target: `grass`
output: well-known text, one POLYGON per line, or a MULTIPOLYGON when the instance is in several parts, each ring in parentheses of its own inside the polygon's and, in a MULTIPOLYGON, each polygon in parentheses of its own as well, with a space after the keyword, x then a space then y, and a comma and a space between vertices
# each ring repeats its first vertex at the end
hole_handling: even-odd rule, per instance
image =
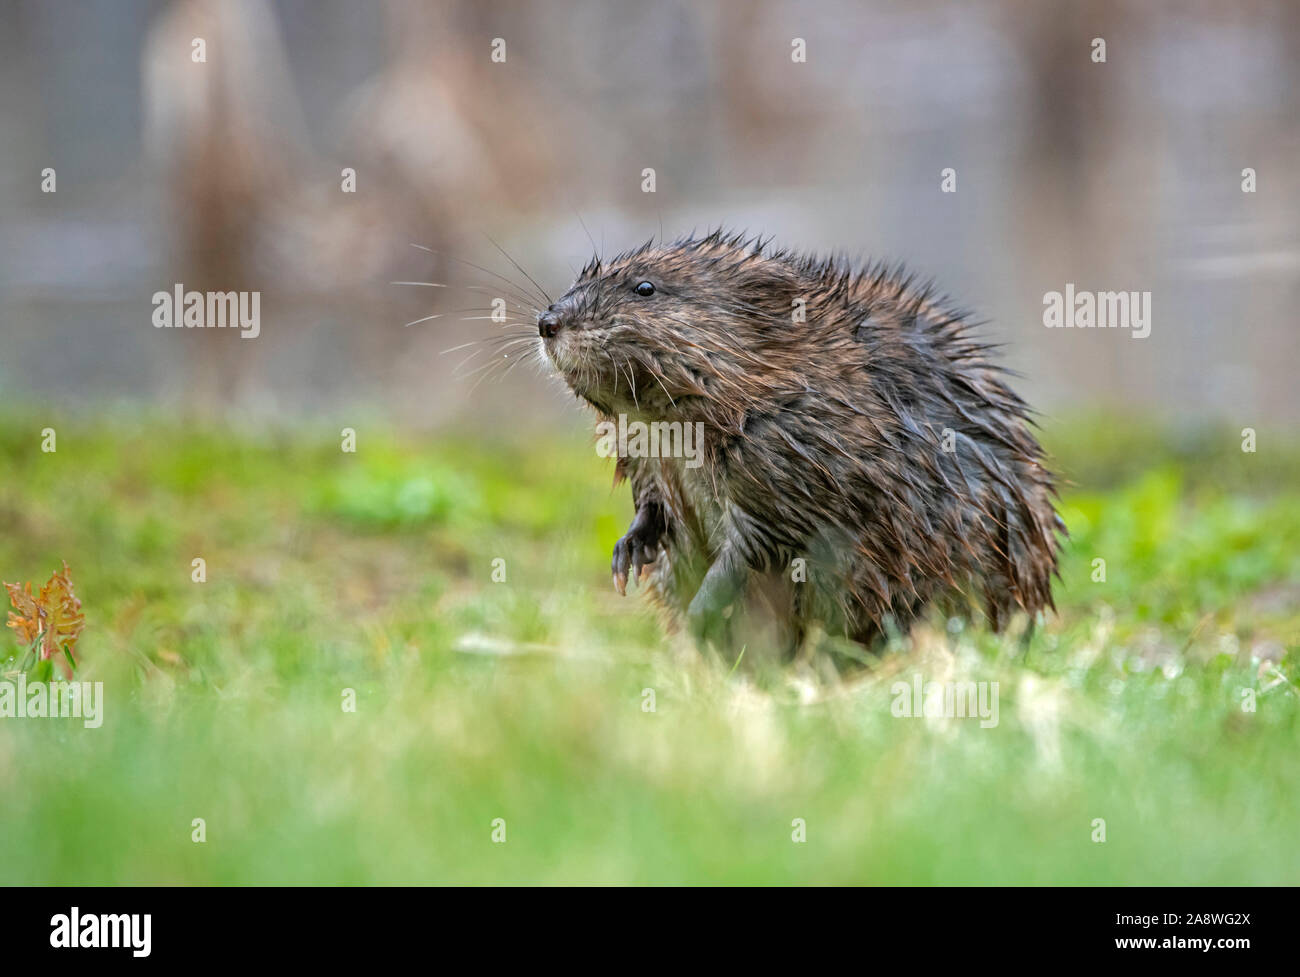
POLYGON ((630 502, 581 434, 558 434, 544 444, 418 437, 362 428, 358 454, 341 453, 333 429, 240 431, 157 416, 62 419, 55 454, 39 451, 42 418, 0 416, 0 577, 41 583, 66 558, 87 614, 79 679, 104 682, 107 715, 99 730, 72 720, 0 720, 0 883, 534 881, 1281 883, 1300 881, 1300 445, 1262 435, 1257 453, 1241 453, 1235 431, 1161 431, 1107 418, 1050 426, 1044 439, 1073 482, 1062 503, 1072 534, 1058 594, 1060 609, 1025 649, 972 627, 928 627, 845 682, 797 665, 772 673, 700 656, 669 636, 635 597, 617 598, 608 582, 608 553, 630 517, 630 502), (912 677, 998 682, 1000 722, 895 718, 891 685, 912 677), (206 560, 207 582, 191 582, 193 558, 206 560), (206 842, 192 841, 194 818, 205 820, 206 842), (496 818, 505 819, 506 843, 492 842, 496 818), (1092 581, 1096 558, 1106 560, 1106 582, 1092 581), (1256 690, 1256 711, 1244 711, 1242 690, 1256 690), (806 842, 792 842, 795 818, 806 824, 806 842), (1094 842, 1094 819, 1105 819, 1105 843, 1094 842), (342 710, 346 689, 355 690, 356 712, 342 710))

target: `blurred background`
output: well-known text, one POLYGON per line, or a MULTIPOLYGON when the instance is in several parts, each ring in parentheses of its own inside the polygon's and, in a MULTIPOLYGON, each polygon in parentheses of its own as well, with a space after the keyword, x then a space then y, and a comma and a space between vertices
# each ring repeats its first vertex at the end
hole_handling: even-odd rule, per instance
POLYGON ((145 402, 286 416, 372 410, 412 425, 586 423, 562 392, 526 367, 474 387, 476 360, 441 352, 500 328, 470 317, 502 288, 491 272, 524 283, 493 240, 554 295, 598 246, 610 251, 720 223, 761 231, 799 248, 905 260, 988 321, 1031 400, 1050 414, 1082 407, 1190 423, 1285 424, 1300 417, 1295 371, 1300 361, 1300 5, 1293 2, 1072 4, 722 0, 718 2, 226 0, 107 2, 10 0, 0 16, 0 392, 31 406, 145 402), (188 288, 262 291, 262 336, 249 342, 225 331, 154 330, 150 296, 180 281, 188 288), (1042 296, 1072 281, 1081 289, 1152 291, 1152 335, 1043 328, 1042 296), (439 281, 456 289, 390 286, 393 280, 439 281), (956 169, 957 193, 939 192, 943 168, 956 169), (342 168, 356 169, 356 193, 340 192, 342 168), (641 192, 643 168, 657 170, 657 193, 641 192), (1244 167, 1257 170, 1258 192, 1241 192, 1244 167), (1091 61, 1093 37, 1106 38, 1106 64, 1091 61), (41 192, 43 168, 56 169, 57 193, 41 192), (191 61, 192 38, 205 38, 207 63, 191 61), (807 63, 791 61, 794 37, 807 40, 807 63), (505 39, 505 62, 491 60, 493 38, 505 39))

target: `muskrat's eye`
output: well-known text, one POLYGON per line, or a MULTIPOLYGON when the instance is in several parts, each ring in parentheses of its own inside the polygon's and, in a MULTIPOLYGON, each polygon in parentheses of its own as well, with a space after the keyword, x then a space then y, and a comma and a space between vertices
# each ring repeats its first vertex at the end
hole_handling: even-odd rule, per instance
POLYGON ((655 294, 655 286, 650 281, 643 281, 636 285, 634 291, 639 295, 644 297, 655 294))

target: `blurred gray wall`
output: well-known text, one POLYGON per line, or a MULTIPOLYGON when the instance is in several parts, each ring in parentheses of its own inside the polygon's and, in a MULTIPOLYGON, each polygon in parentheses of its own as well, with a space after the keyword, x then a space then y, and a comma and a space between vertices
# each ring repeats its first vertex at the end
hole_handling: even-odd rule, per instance
POLYGON ((905 260, 987 321, 1032 400, 1052 413, 1086 407, 1263 425, 1300 419, 1300 227, 1300 4, 1293 2, 741 2, 399 2, 190 0, 174 3, 10 0, 0 12, 0 396, 25 405, 134 401, 300 413, 368 407, 420 424, 475 418, 528 425, 574 415, 562 393, 525 366, 475 386, 491 350, 443 352, 500 329, 475 317, 503 287, 493 272, 528 286, 493 240, 555 295, 597 246, 611 251, 718 223, 762 231, 799 248, 905 260), (152 328, 150 296, 179 282, 188 287, 263 291, 262 336, 152 328), (1072 282, 1082 289, 1152 291, 1152 335, 1141 341, 1121 331, 1047 330, 1041 322, 1043 294, 1072 282), (357 194, 340 193, 341 168, 356 168, 357 194), (943 168, 957 170, 957 193, 939 192, 943 168), (656 168, 657 193, 641 192, 642 168, 656 168), (193 37, 206 38, 207 63, 190 60, 193 37), (41 193, 43 168, 57 170, 57 193, 41 193), (1106 38, 1107 63, 1091 61, 1092 38, 1106 38), (1244 167, 1257 170, 1258 192, 1241 192, 1244 167), (794 37, 807 40, 807 63, 790 60, 794 37), (454 285, 449 289, 391 286, 393 279, 454 285), (505 63, 490 59, 496 37, 506 39, 505 63))

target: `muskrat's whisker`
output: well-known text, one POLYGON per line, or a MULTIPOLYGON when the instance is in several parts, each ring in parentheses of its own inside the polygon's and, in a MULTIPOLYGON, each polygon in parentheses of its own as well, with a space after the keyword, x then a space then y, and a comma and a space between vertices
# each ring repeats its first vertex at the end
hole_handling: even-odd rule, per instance
POLYGON ((658 382, 674 408, 676 407, 676 402, 668 390, 658 372, 651 367, 647 366, 647 368, 653 378, 658 382))
MULTIPOLYGON (((456 310, 449 310, 437 313, 406 323, 406 327, 427 321, 454 315, 458 315, 467 312, 486 312, 487 310, 478 307, 456 310)), ((488 315, 462 317, 461 321, 472 321, 493 319, 493 315, 487 314, 488 315)), ((522 323, 516 323, 522 325, 522 323)))
POLYGON ((464 381, 484 371, 500 365, 500 361, 494 358, 466 372, 462 372, 465 366, 480 353, 485 351, 478 348, 453 369, 453 375, 457 380, 464 381))
MULTIPOLYGON (((412 243, 411 246, 427 252, 470 267, 489 275, 509 285, 519 292, 525 293, 528 291, 521 284, 510 279, 483 266, 425 246, 412 243)), ((516 295, 522 301, 528 301, 524 295, 516 295)), ((550 304, 549 297, 546 302, 550 304)))
POLYGON ((444 355, 464 349, 480 345, 482 341, 480 340, 474 340, 469 342, 457 345, 440 351, 438 355, 444 355))
POLYGON ((405 323, 406 328, 407 327, 435 319, 442 318, 446 313, 437 313, 439 314, 434 314, 405 323))
MULTIPOLYGON (((478 347, 455 368, 457 372, 481 352, 493 352, 494 357, 489 363, 479 367, 475 370, 483 369, 494 364, 498 364, 509 358, 509 354, 504 352, 516 345, 531 341, 531 337, 523 335, 501 336, 477 340, 458 348, 464 348, 471 346, 478 347), (500 360, 494 356, 499 353, 504 354, 500 360)), ((464 376, 473 376, 473 372, 464 376)))
POLYGON ((509 338, 507 342, 493 344, 492 349, 493 353, 507 353, 508 350, 512 350, 517 346, 530 342, 529 337, 518 336, 509 338))
POLYGON ((477 356, 484 351, 480 343, 475 342, 470 344, 473 348, 470 353, 461 360, 452 370, 452 376, 456 378, 460 377, 460 371, 477 356))
POLYGON ((488 348, 495 350, 503 350, 511 347, 516 344, 531 341, 532 337, 528 332, 507 332, 496 335, 482 338, 477 341, 488 348))
POLYGON ((507 334, 478 338, 441 351, 439 355, 443 355, 464 349, 474 347, 492 348, 496 351, 501 351, 519 343, 531 342, 532 336, 526 333, 520 334, 507 334))
POLYGON ((626 364, 626 374, 628 378, 631 394, 635 405, 639 411, 640 407, 636 389, 635 382, 631 368, 631 362, 629 357, 626 364))
POLYGON ((505 339, 511 342, 521 342, 528 338, 524 336, 494 336, 496 337, 481 338, 457 345, 441 351, 439 355, 444 355, 448 353, 476 346, 487 348, 503 349, 508 344, 498 345, 500 340, 505 339))
POLYGON ((575 211, 575 216, 587 237, 592 246, 593 251, 599 258, 599 250, 594 239, 579 212, 575 211))
POLYGON ((554 304, 554 300, 549 295, 531 275, 526 271, 494 240, 489 236, 485 234, 485 236, 507 259, 511 264, 535 286, 548 305, 554 304))
POLYGON ((536 315, 540 313, 535 306, 527 305, 528 298, 516 292, 484 286, 468 285, 456 285, 440 283, 408 281, 397 281, 388 283, 394 285, 404 285, 471 290, 498 298, 503 296, 512 300, 510 304, 526 314, 536 315))
MULTIPOLYGON (((444 283, 413 281, 391 281, 389 285, 415 286, 472 290, 496 297, 501 297, 503 290, 490 288, 485 286, 465 285, 456 285, 444 283)), ((533 306, 522 304, 528 300, 524 296, 511 292, 504 292, 505 296, 513 300, 509 303, 526 314, 539 314, 539 310, 533 306)))
POLYGON ((639 412, 640 407, 635 385, 631 370, 630 359, 624 363, 620 363, 614 352, 609 352, 610 358, 614 364, 624 375, 628 379, 630 392, 635 406, 639 412))
MULTIPOLYGON (((492 375, 489 373, 484 373, 472 384, 466 394, 466 396, 472 395, 477 388, 487 379, 492 375)), ((495 363, 490 366, 496 366, 495 363)))
POLYGON ((485 313, 490 318, 490 314, 494 311, 489 307, 476 306, 453 310, 445 310, 440 314, 444 315, 451 314, 478 313, 485 313))
POLYGON ((525 341, 530 342, 535 338, 533 334, 532 330, 523 330, 519 332, 504 332, 494 336, 488 337, 485 341, 495 345, 510 345, 517 341, 521 342, 525 341))
POLYGON ((467 290, 472 290, 484 295, 489 295, 495 298, 504 298, 509 299, 508 304, 514 306, 518 311, 534 317, 541 313, 532 302, 532 297, 522 294, 518 291, 502 289, 498 287, 475 285, 460 286, 467 290))
MULTIPOLYGON (((510 303, 523 313, 534 316, 539 315, 541 310, 537 309, 535 305, 525 304, 528 300, 524 297, 511 293, 507 293, 511 299, 516 300, 510 303)), ((478 286, 468 285, 463 287, 469 290, 473 290, 498 297, 498 290, 494 290, 486 286, 478 286)))
MULTIPOLYGON (((474 372, 485 370, 479 378, 470 388, 466 395, 472 394, 477 388, 480 385, 493 375, 492 368, 500 368, 504 360, 494 360, 493 361, 478 368, 474 372)), ((471 372, 465 379, 474 374, 471 372)))
MULTIPOLYGON (((766 368, 767 364, 764 361, 745 350, 731 343, 723 344, 719 343, 726 351, 748 360, 752 363, 766 368)), ((707 347, 692 341, 675 331, 674 337, 681 343, 708 353, 714 352, 707 347)), ((665 317, 689 327, 689 322, 676 314, 665 317)))
POLYGON ((524 360, 523 356, 517 357, 511 361, 509 366, 505 369, 497 379, 497 382, 503 382, 509 374, 518 364, 524 360))

